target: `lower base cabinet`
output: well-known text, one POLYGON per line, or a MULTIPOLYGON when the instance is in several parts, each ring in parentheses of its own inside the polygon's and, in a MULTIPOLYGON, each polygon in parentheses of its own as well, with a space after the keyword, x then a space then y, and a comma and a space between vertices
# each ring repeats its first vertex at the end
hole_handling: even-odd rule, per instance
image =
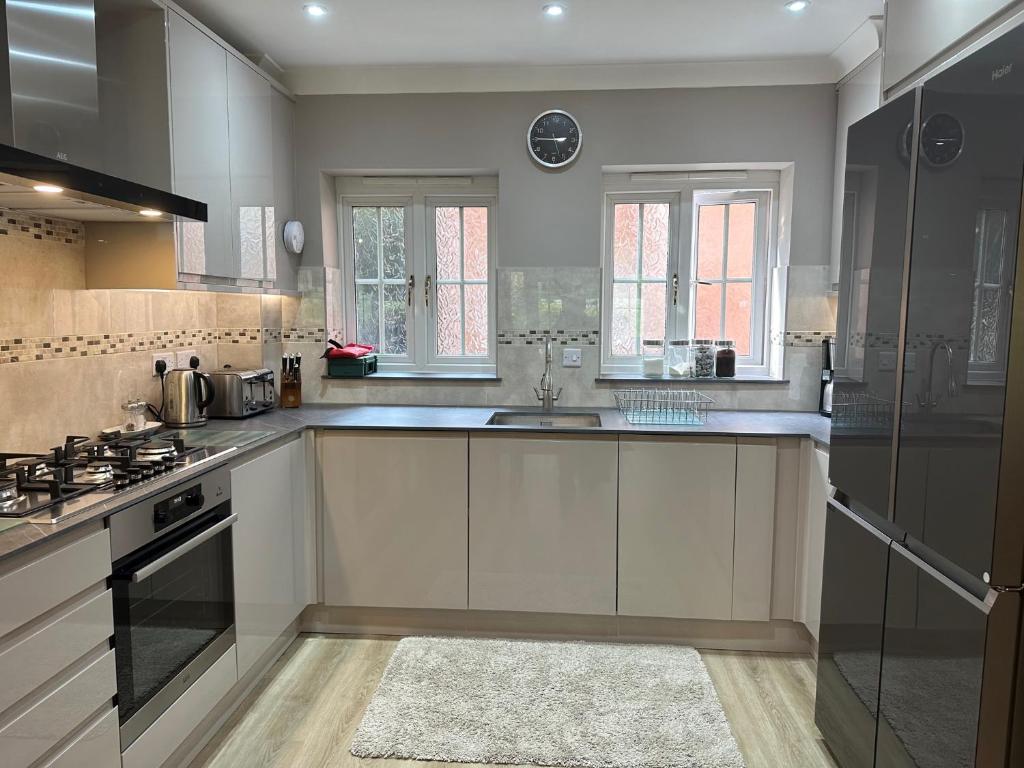
POLYGON ((232 510, 240 517, 232 529, 238 678, 242 677, 270 647, 313 599, 307 594, 305 572, 312 565, 306 562, 306 459, 304 439, 300 438, 272 450, 231 470, 232 510))
POLYGON ((611 615, 615 613, 617 445, 616 436, 580 437, 567 435, 499 436, 473 434, 470 439, 469 608, 483 610, 550 612, 611 615))
POLYGON ((468 464, 468 434, 452 432, 329 431, 320 435, 318 448, 322 481, 324 603, 331 606, 450 609, 467 608, 468 464))
POLYGON ((619 543, 618 612, 624 615, 689 619, 732 619, 737 445, 734 439, 681 440, 673 438, 629 438, 622 436, 619 446, 619 543))

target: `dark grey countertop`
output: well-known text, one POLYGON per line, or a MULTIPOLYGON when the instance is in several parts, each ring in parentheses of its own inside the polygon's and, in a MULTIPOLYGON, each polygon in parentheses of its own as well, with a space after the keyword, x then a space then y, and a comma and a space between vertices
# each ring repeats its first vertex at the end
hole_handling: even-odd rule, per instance
MULTIPOLYGON (((278 410, 244 420, 212 420, 207 426, 191 433, 201 443, 204 432, 213 441, 229 445, 237 432, 236 449, 221 459, 204 465, 203 471, 242 460, 253 451, 308 429, 391 430, 435 430, 503 432, 541 432, 584 434, 636 434, 749 437, 786 437, 809 438, 823 445, 829 444, 830 420, 815 413, 768 411, 710 411, 706 425, 631 425, 615 408, 577 408, 557 409, 561 412, 600 414, 602 427, 543 429, 513 426, 493 426, 486 423, 495 411, 540 412, 537 408, 361 405, 337 405, 315 404, 292 410, 278 410)), ((124 495, 124 503, 101 504, 59 524, 45 525, 0 519, 0 558, 6 557, 93 520, 109 516, 130 503, 163 491, 179 478, 159 478, 146 485, 144 494, 124 495)))

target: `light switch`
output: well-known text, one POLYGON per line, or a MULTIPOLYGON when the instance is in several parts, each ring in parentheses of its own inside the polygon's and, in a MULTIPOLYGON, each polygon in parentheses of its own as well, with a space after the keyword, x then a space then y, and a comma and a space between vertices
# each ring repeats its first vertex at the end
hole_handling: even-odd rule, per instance
POLYGON ((563 353, 562 366, 566 368, 580 368, 582 365, 582 350, 577 348, 564 348, 563 353))

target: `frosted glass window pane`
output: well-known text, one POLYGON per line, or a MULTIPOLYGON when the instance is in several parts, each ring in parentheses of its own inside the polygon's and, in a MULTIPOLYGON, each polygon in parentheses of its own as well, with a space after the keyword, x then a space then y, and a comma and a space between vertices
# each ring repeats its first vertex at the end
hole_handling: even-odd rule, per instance
POLYGON ((264 274, 264 229, 261 207, 241 206, 239 210, 240 264, 240 271, 241 277, 249 279, 262 279, 264 274))
POLYGON ((466 280, 486 280, 488 276, 488 209, 484 207, 468 207, 463 209, 464 225, 464 276, 466 280))
POLYGON ((698 279, 723 279, 724 234, 726 205, 705 205, 699 207, 698 220, 698 234, 697 275, 698 279))
POLYGON ((379 243, 379 207, 356 207, 352 209, 355 262, 355 275, 357 279, 374 279, 378 277, 379 243))
POLYGON ((664 340, 666 336, 666 285, 662 283, 644 283, 642 287, 642 304, 641 331, 642 339, 657 339, 664 340))
POLYGON ((205 274, 206 270, 205 237, 205 224, 200 222, 182 222, 181 227, 182 239, 183 243, 182 248, 182 271, 195 274, 205 274))
POLYGON ((456 207, 438 207, 435 213, 437 265, 437 279, 442 280, 459 280, 461 276, 461 236, 460 209, 456 207))
POLYGON ((382 252, 383 275, 384 279, 405 279, 406 273, 404 207, 385 207, 380 209, 381 213, 382 252))
POLYGON ((729 205, 728 246, 728 256, 727 277, 732 278, 752 278, 755 235, 755 223, 756 203, 738 203, 729 205))
POLYGON ((658 278, 666 278, 668 269, 669 245, 669 204, 645 204, 643 208, 643 231, 642 274, 645 279, 658 278))
POLYGON ((461 291, 459 285, 443 285, 437 285, 437 355, 442 356, 456 356, 462 354, 462 320, 461 291))
POLYGON ((613 248, 614 260, 614 278, 636 278, 638 263, 638 242, 639 212, 640 206, 636 204, 622 204, 614 206, 614 244, 613 248))
POLYGON ((721 331, 721 308, 722 284, 703 285, 699 283, 696 288, 695 323, 695 338, 717 339, 721 331))
POLYGON ((405 286, 398 284, 385 284, 383 288, 384 304, 383 309, 385 332, 383 348, 383 353, 390 354, 403 355, 407 353, 407 329, 406 325, 407 311, 407 295, 405 286))
POLYGON ((726 297, 725 334, 724 338, 733 340, 736 344, 737 355, 744 356, 750 355, 751 318, 752 318, 751 283, 729 283, 726 287, 726 297))
POLYGON ((488 354, 488 286, 484 284, 470 284, 465 286, 465 354, 483 356, 488 354))
POLYGON ((639 354, 639 341, 637 337, 638 289, 636 283, 618 283, 613 286, 611 353, 616 356, 630 356, 639 354))
POLYGON ((380 294, 378 285, 356 284, 356 341, 361 344, 368 344, 379 350, 380 346, 379 298, 380 294))

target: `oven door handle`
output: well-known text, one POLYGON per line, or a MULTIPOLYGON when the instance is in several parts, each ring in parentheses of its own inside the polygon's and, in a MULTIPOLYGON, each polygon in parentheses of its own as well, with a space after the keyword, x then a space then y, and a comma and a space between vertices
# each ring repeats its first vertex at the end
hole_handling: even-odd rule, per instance
POLYGON ((137 583, 151 576, 164 567, 178 559, 233 525, 238 519, 238 515, 234 513, 191 538, 180 546, 142 567, 131 575, 131 582, 137 583))

